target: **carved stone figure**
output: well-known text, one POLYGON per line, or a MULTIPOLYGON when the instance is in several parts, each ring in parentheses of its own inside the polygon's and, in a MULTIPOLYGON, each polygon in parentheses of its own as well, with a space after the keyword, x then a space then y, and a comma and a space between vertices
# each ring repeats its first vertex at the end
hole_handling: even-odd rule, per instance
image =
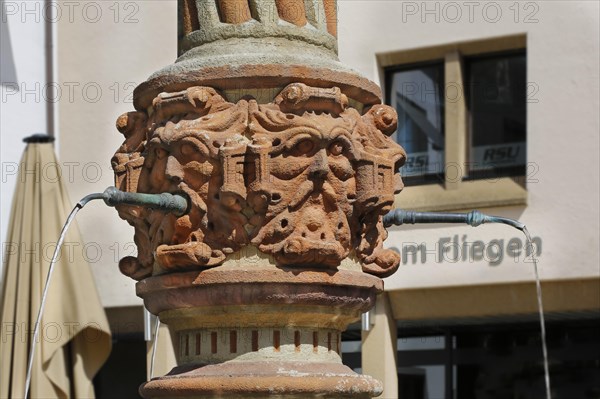
MULTIPOLYGON (((243 159, 247 140, 243 135, 247 127, 247 102, 242 100, 235 105, 227 102, 211 88, 193 87, 184 91, 170 94, 162 93, 153 101, 152 114, 145 125, 139 124, 135 126, 140 132, 126 133, 126 137, 136 137, 141 141, 135 145, 144 149, 136 160, 142 166, 134 171, 137 184, 128 190, 148 193, 171 192, 181 193, 188 197, 191 209, 183 216, 177 217, 148 209, 133 209, 127 206, 119 207, 120 215, 134 226, 138 255, 137 260, 128 257, 121 261, 121 270, 137 279, 150 275, 155 260, 162 271, 195 267, 209 267, 222 263, 226 255, 238 249, 248 241, 244 226, 246 219, 240 211, 245 200, 245 188, 243 182, 243 159)), ((115 157, 115 170, 117 174, 126 166, 119 163, 119 159, 127 159, 118 153, 115 157)), ((117 123, 127 117, 122 115, 117 123)))
POLYGON ((138 258, 124 258, 120 264, 122 272, 137 279, 151 275, 155 261, 157 274, 176 269, 213 267, 224 262, 228 255, 246 245, 254 245, 262 252, 272 256, 277 265, 336 268, 353 250, 367 273, 383 276, 393 273, 399 264, 399 254, 381 248, 386 235, 380 217, 390 210, 394 197, 403 187, 397 170, 405 160, 404 150, 387 136, 395 130, 397 116, 391 107, 377 104, 362 116, 355 109, 348 107, 348 99, 337 87, 325 89, 295 83, 289 85, 268 104, 259 104, 253 98, 243 98, 235 104, 228 102, 211 87, 191 87, 181 92, 160 94, 154 99, 150 116, 140 112, 124 114, 116 123, 126 139, 113 158, 118 187, 123 189, 148 193, 171 192, 182 193, 190 199, 190 210, 185 216, 178 217, 151 210, 122 206, 119 214, 135 227, 138 258))

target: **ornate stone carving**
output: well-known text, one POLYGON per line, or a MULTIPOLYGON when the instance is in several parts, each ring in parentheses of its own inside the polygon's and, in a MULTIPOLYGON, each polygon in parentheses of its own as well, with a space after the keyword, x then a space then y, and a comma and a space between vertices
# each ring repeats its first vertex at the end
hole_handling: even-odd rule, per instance
POLYGON ((369 376, 359 375, 343 365, 339 350, 341 332, 374 305, 376 295, 384 291, 382 278, 395 272, 401 256, 382 247, 387 234, 381 222, 403 185, 398 170, 407 155, 389 136, 396 129, 397 115, 393 108, 381 104, 381 91, 376 84, 340 62, 337 56, 337 0, 182 0, 178 2, 180 55, 176 62, 156 72, 134 89, 133 104, 137 112, 126 113, 117 120, 117 128, 126 138, 112 160, 118 189, 146 193, 172 192, 187 196, 190 209, 181 217, 139 207, 119 206, 118 213, 134 227, 138 255, 120 260, 121 272, 139 281, 135 288, 148 310, 169 326, 178 364, 169 374, 144 383, 140 391, 145 398, 221 397, 370 398, 382 393, 382 385, 369 376))
MULTIPOLYGON (((142 158, 142 167, 131 172, 136 176, 126 179, 138 181, 135 187, 124 187, 129 190, 149 193, 176 192, 185 194, 190 199, 190 210, 185 216, 177 217, 150 210, 124 206, 119 208, 120 215, 136 228, 135 240, 138 247, 138 259, 125 258, 120 265, 122 272, 138 280, 151 274, 152 266, 155 260, 162 269, 167 270, 197 266, 208 267, 221 264, 227 255, 249 242, 244 227, 246 219, 240 211, 245 200, 245 188, 243 182, 243 161, 247 140, 244 136, 247 125, 247 102, 242 100, 236 104, 227 103, 213 88, 194 87, 176 93, 161 93, 153 102, 151 115, 144 124, 123 123, 123 119, 131 119, 131 113, 121 116, 117 124, 129 126, 136 132, 124 131, 127 141, 137 137, 136 148, 143 148, 143 152, 136 159, 142 158)), ((118 161, 126 158, 118 152, 114 159, 119 185, 119 172, 128 165, 118 161)))
POLYGON ((399 255, 381 247, 386 234, 380 218, 391 209, 395 194, 402 189, 402 181, 397 171, 405 159, 404 150, 387 136, 395 130, 397 115, 391 107, 377 104, 361 116, 356 109, 348 107, 348 98, 336 87, 323 89, 296 83, 288 85, 270 104, 259 104, 252 98, 243 98, 233 105, 210 87, 193 87, 177 93, 162 93, 155 98, 148 114, 140 112, 123 114, 116 123, 126 139, 113 158, 118 187, 125 190, 151 193, 176 192, 185 194, 190 200, 190 211, 181 217, 133 207, 119 207, 120 216, 135 227, 138 258, 124 258, 119 265, 124 273, 138 279, 151 275, 155 260, 160 272, 176 269, 212 267, 221 264, 228 255, 246 245, 254 245, 262 252, 271 256, 279 266, 323 267, 336 268, 353 250, 366 273, 383 276, 393 273, 399 264, 399 255))

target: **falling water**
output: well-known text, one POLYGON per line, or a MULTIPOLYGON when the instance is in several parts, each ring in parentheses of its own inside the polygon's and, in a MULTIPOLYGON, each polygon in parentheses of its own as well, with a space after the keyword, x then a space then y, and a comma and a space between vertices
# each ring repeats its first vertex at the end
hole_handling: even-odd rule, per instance
MULTIPOLYGON (((152 194, 123 192, 113 187, 109 187, 102 193, 94 193, 86 196, 77 203, 68 216, 66 221, 62 228, 55 250, 49 265, 48 272, 44 286, 34 329, 33 339, 29 353, 24 392, 27 399, 30 388, 33 363, 36 347, 35 343, 38 341, 41 321, 47 297, 51 279, 63 242, 70 225, 75 218, 78 212, 88 203, 93 200, 103 199, 108 206, 115 206, 120 204, 139 205, 165 212, 171 212, 177 215, 181 215, 187 211, 188 205, 187 199, 180 195, 168 193, 152 194)), ((153 352, 152 363, 153 368, 155 352, 153 352)))
POLYGON ((36 345, 39 336, 41 320, 46 301, 51 279, 55 265, 68 229, 71 223, 75 218, 80 209, 82 209, 85 204, 78 203, 72 210, 64 224, 52 258, 50 263, 46 280, 43 291, 34 329, 33 339, 31 345, 27 368, 25 386, 25 392, 24 397, 27 398, 30 389, 32 368, 36 345))
POLYGON ((155 359, 156 355, 160 325, 161 324, 160 320, 157 315, 152 348, 152 350, 149 380, 153 379, 154 373, 155 359))
POLYGON ((551 399, 551 394, 549 370, 548 351, 547 352, 546 335, 544 313, 543 308, 542 291, 534 245, 530 234, 527 228, 523 225, 522 231, 525 235, 527 240, 526 254, 528 250, 533 260, 536 283, 537 296, 538 310, 540 323, 542 346, 544 365, 544 369, 546 393, 547 399, 551 399))

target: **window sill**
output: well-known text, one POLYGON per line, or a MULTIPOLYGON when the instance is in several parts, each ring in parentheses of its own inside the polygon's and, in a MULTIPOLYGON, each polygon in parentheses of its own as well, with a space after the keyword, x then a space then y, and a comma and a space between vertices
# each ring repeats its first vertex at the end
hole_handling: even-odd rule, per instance
POLYGON ((427 185, 407 187, 400 194, 396 196, 394 206, 401 209, 420 211, 433 211, 470 210, 478 208, 501 206, 527 205, 527 190, 510 178, 499 178, 494 180, 485 180, 463 181, 455 189, 446 189, 441 185, 427 185))

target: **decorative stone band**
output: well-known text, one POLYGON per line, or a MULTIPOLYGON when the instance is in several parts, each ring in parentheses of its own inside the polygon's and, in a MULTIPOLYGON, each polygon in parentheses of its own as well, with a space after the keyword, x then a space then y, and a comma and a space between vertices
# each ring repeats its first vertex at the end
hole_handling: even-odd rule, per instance
POLYGON ((341 363, 341 333, 349 323, 357 321, 362 313, 374 305, 376 295, 384 290, 382 279, 357 271, 298 270, 273 267, 250 266, 232 268, 220 266, 198 272, 174 273, 146 278, 137 284, 137 292, 144 300, 146 307, 169 326, 174 341, 178 364, 169 374, 146 383, 140 390, 144 398, 257 398, 261 397, 310 398, 370 398, 381 393, 381 384, 370 377, 357 374, 341 363))
POLYGON ((356 374, 349 368, 341 364, 329 363, 318 364, 303 362, 296 363, 274 361, 270 362, 229 362, 197 368, 181 367, 171 373, 178 373, 176 377, 172 375, 157 378, 145 384, 139 389, 144 398, 228 398, 240 399, 255 398, 280 398, 291 399, 324 398, 337 399, 342 398, 365 399, 379 396, 382 392, 382 384, 370 376, 356 374))
POLYGON ((337 16, 335 0, 183 0, 180 6, 180 29, 179 36, 180 52, 184 52, 194 47, 211 42, 244 37, 260 38, 283 37, 306 42, 327 48, 333 51, 337 51, 337 42, 335 38, 337 34, 337 16))
POLYGON ((229 98, 236 100, 248 94, 254 95, 254 91, 263 91, 269 89, 279 91, 289 84, 296 82, 301 82, 310 86, 322 88, 339 87, 353 102, 356 109, 381 103, 381 89, 373 82, 340 63, 337 58, 314 46, 295 44, 292 48, 285 39, 276 39, 272 46, 278 48, 277 53, 267 54, 264 43, 251 39, 240 39, 231 43, 216 43, 189 51, 176 62, 151 75, 147 80, 135 88, 133 101, 136 109, 140 111, 148 110, 154 98, 162 92, 176 92, 192 86, 208 86, 229 93, 229 98))
POLYGON ((179 57, 176 62, 154 73, 134 91, 134 106, 139 111, 146 111, 158 93, 179 91, 191 86, 209 86, 229 94, 231 99, 235 101, 257 90, 280 89, 293 82, 301 82, 311 86, 324 88, 336 86, 345 92, 358 109, 381 102, 381 91, 377 85, 341 63, 337 55, 337 0, 180 0, 179 5, 179 57), (230 93, 236 90, 240 92, 239 97, 230 93))
POLYGON ((217 267, 198 272, 174 273, 146 278, 136 284, 137 295, 143 298, 147 309, 178 330, 193 328, 239 327, 243 326, 270 327, 290 325, 312 327, 342 329, 374 305, 376 294, 383 292, 383 280, 365 273, 340 270, 336 272, 325 270, 303 270, 279 268, 255 268, 251 267, 232 269, 217 267))
POLYGON ((192 330, 183 331, 178 334, 177 345, 178 363, 183 364, 195 363, 200 364, 213 364, 231 360, 242 361, 300 361, 340 363, 341 331, 329 329, 317 330, 290 326, 281 328, 231 328, 192 330))

